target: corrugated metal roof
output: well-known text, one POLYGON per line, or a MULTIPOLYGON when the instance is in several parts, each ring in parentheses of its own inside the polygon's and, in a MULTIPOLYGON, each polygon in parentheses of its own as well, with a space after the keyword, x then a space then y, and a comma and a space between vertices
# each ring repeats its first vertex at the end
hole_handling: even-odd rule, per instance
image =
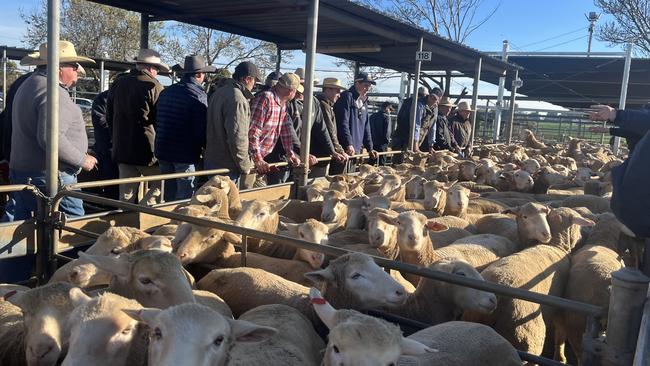
MULTIPOLYGON (((422 71, 460 71, 470 76, 474 73, 475 63, 479 57, 483 57, 483 80, 494 82, 505 69, 517 68, 466 46, 426 32, 421 29, 405 24, 383 14, 346 0, 320 0, 318 32, 318 47, 322 53, 359 62, 363 65, 381 66, 399 71, 413 72, 415 67, 415 53, 420 35, 424 37, 424 50, 433 51, 434 57, 433 62, 423 62, 422 71)), ((206 27, 275 43, 282 49, 303 49, 307 31, 308 1, 302 0, 227 0, 89 0, 99 3, 151 15, 153 20, 173 20, 206 27)))
MULTIPOLYGON (((530 98, 540 100, 567 107, 587 107, 594 104, 605 104, 617 106, 619 102, 625 59, 620 57, 577 57, 555 56, 508 56, 509 61, 523 67, 520 76, 523 80, 523 85, 517 92, 526 95, 530 98)), ((626 108, 640 107, 650 101, 650 59, 632 59, 627 96, 626 108)))

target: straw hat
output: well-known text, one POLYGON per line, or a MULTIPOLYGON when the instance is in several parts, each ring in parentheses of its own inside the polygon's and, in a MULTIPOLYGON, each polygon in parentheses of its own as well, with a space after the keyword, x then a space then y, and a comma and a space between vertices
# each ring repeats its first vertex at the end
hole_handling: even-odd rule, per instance
POLYGON ((26 66, 35 65, 38 60, 39 60, 40 54, 38 51, 29 54, 24 57, 20 60, 20 65, 22 66, 26 66))
MULTIPOLYGON (((59 64, 72 63, 76 63, 95 64, 95 61, 87 57, 77 55, 74 45, 68 41, 59 41, 59 64)), ((48 53, 47 43, 42 43, 39 48, 38 56, 36 58, 36 53, 29 54, 24 59, 32 65, 47 65, 47 51, 48 53)))
POLYGON ((154 50, 148 49, 140 49, 136 58, 135 59, 136 64, 145 64, 157 66, 161 72, 169 73, 171 70, 167 65, 161 62, 160 54, 154 50))
POLYGON ((441 101, 440 101, 438 105, 441 106, 455 107, 455 104, 447 97, 443 97, 441 101))
POLYGON ((334 88, 342 90, 346 89, 338 78, 330 77, 326 77, 328 78, 324 78, 323 83, 320 85, 316 85, 317 87, 326 88, 334 88))
POLYGON ((459 103, 457 109, 459 111, 466 111, 473 112, 473 111, 470 106, 468 102, 464 101, 463 101, 459 103))

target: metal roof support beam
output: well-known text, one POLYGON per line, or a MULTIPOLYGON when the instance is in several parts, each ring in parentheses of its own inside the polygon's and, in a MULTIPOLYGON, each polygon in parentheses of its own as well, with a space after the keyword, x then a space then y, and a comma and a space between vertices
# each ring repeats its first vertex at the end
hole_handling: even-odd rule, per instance
MULTIPOLYGON (((499 78, 499 84, 498 95, 496 103, 496 107, 494 123, 494 129, 493 142, 496 143, 498 142, 500 136, 500 132, 502 116, 503 100, 505 85, 505 73, 503 73, 503 76, 499 78)), ((503 61, 507 61, 508 53, 508 41, 504 39, 503 43, 502 56, 501 56, 503 61)))
POLYGON ((304 96, 302 117, 301 140, 301 170, 298 176, 298 183, 299 187, 307 184, 308 179, 311 129, 313 121, 313 115, 312 110, 319 107, 314 105, 314 83, 313 83, 315 64, 317 40, 318 19, 319 9, 319 0, 311 0, 309 5, 307 25, 307 31, 306 44, 307 48, 305 69, 304 96))
POLYGON ((7 62, 8 64, 7 52, 6 48, 3 48, 2 57, 2 62, 3 76, 2 78, 3 82, 3 86, 2 90, 3 94, 3 100, 2 102, 3 112, 5 108, 6 110, 7 90, 7 62))
POLYGON ((472 147, 474 142, 477 116, 478 110, 477 102, 478 98, 478 92, 480 77, 481 75, 482 59, 480 56, 476 62, 476 68, 474 78, 472 96, 472 110, 473 110, 471 119, 472 127, 470 141, 470 147, 472 147))
POLYGON ((509 116, 508 128, 507 143, 511 145, 514 123, 515 105, 518 79, 518 75, 519 71, 515 69, 511 91, 510 103, 509 116))
MULTIPOLYGON (((618 109, 621 110, 625 109, 626 102, 627 98, 627 93, 631 63, 632 52, 633 48, 633 44, 628 42, 627 46, 625 63, 620 98, 618 109)), ((618 154, 620 147, 620 137, 616 136, 614 139, 613 153, 616 155, 618 154)))
MULTIPOLYGON (((415 138, 417 111, 418 94, 417 92, 420 78, 421 66, 422 61, 416 61, 415 73, 414 74, 413 95, 411 107, 410 122, 409 145, 409 150, 413 151, 416 150, 416 142, 415 138)), ((421 52, 423 48, 423 37, 421 37, 419 41, 418 48, 418 52, 421 52)))
POLYGON ((275 70, 278 74, 280 72, 282 59, 282 51, 280 47, 276 44, 276 65, 275 70))
POLYGON ((47 60, 48 64, 47 81, 47 95, 46 99, 47 117, 47 148, 46 152, 47 188, 46 194, 50 197, 54 197, 57 193, 58 187, 59 117, 59 73, 55 72, 59 64, 60 11, 60 0, 48 0, 47 13, 47 60))
POLYGON ((142 13, 141 12, 140 34, 140 48, 143 49, 148 49, 149 47, 149 18, 148 14, 142 13))

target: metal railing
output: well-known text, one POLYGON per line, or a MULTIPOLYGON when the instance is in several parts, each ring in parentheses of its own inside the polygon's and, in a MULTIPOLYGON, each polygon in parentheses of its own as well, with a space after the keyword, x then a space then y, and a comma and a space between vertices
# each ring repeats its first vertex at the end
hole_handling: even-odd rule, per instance
POLYGON ((634 361, 633 366, 650 366, 650 296, 648 296, 645 303, 643 313, 641 324, 638 337, 636 351, 634 357, 634 361))

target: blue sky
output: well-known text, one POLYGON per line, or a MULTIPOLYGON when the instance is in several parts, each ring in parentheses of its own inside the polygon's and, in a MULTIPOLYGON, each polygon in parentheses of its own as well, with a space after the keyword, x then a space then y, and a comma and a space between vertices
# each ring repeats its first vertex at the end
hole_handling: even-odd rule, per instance
MULTIPOLYGON (((593 11, 598 11, 592 0, 547 0, 543 1, 521 0, 502 0, 496 14, 468 39, 468 45, 483 51, 497 51, 501 49, 502 41, 507 38, 511 43, 511 50, 516 51, 579 51, 584 52, 587 48, 587 31, 588 23, 583 14, 593 11), (570 32, 571 33, 546 42, 541 41, 570 32)), ((0 24, 0 45, 21 46, 21 41, 26 26, 20 16, 20 9, 30 10, 39 4, 39 0, 0 0, 0 13, 2 17, 0 24)), ((317 59, 317 69, 334 70, 333 58, 320 55, 317 59)), ((592 51, 621 51, 621 48, 612 48, 594 38, 592 51)), ((397 91, 398 80, 392 80, 379 84, 380 91, 397 91)), ((304 59, 303 52, 296 52, 291 63, 282 67, 292 68, 300 66, 304 59)), ((463 85, 471 86, 471 81, 467 79, 460 79, 452 86, 452 92, 460 90, 463 85)), ((484 0, 483 11, 490 9, 500 1, 484 0)), ((481 83, 481 94, 494 92, 495 88, 481 83)), ((344 74, 318 73, 319 78, 335 75, 344 78, 344 74)), ((602 16, 601 22, 609 18, 602 16)))

